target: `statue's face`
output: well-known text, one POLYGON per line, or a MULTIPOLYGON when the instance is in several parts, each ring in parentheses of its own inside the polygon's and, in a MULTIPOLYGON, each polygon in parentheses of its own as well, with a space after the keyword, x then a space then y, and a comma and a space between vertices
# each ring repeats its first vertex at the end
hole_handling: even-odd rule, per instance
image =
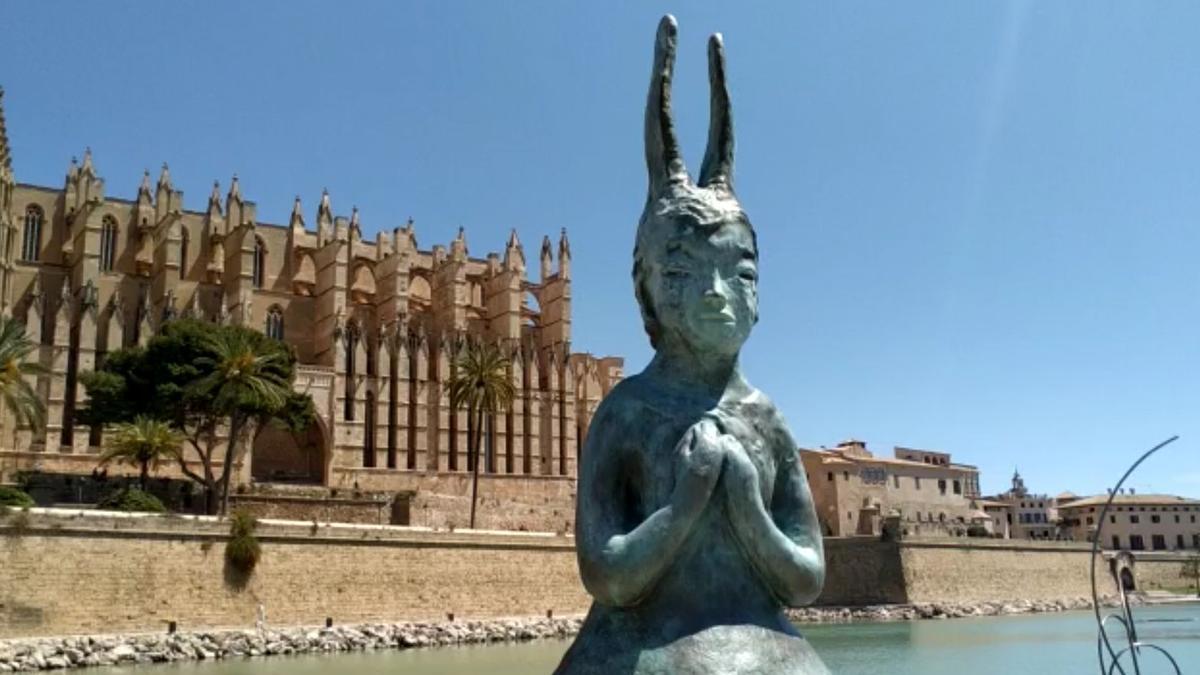
POLYGON ((668 340, 679 339, 696 351, 729 355, 736 354, 749 336, 758 314, 757 280, 758 272, 756 244, 749 224, 740 209, 722 218, 718 224, 689 224, 677 217, 660 244, 646 280, 648 293, 662 336, 668 340))

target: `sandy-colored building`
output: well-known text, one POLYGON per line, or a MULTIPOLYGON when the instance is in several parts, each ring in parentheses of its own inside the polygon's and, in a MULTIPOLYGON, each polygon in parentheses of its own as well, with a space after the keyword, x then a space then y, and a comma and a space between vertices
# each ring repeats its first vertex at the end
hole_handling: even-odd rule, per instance
POLYGON ((413 221, 367 240, 363 214, 336 215, 328 191, 319 198, 315 212, 307 215, 298 196, 286 224, 263 223, 235 175, 224 191, 214 182, 211 194, 189 209, 165 164, 155 182, 147 171, 131 199, 112 197, 90 151, 70 163, 60 187, 16 182, 0 100, 0 313, 23 320, 49 373, 35 383, 48 409, 48 426, 38 433, 6 423, 0 438, 0 482, 24 470, 86 475, 95 468, 103 430, 73 424, 73 414, 86 400, 77 374, 96 368, 108 352, 148 341, 164 323, 182 316, 259 329, 294 346, 301 365, 295 388, 313 395, 320 421, 304 439, 264 432, 237 474, 239 483, 298 483, 381 492, 426 491, 450 484, 461 493, 461 481, 441 480, 466 472, 467 415, 449 407, 446 384, 454 357, 469 341, 488 341, 508 353, 518 395, 513 405, 487 422, 485 474, 508 479, 508 493, 552 494, 570 512, 578 449, 598 403, 622 375, 623 359, 571 352, 571 252, 565 229, 556 244, 544 237, 537 256, 538 280, 527 277, 527 255, 514 229, 501 251, 472 256, 463 230, 451 242, 421 249, 413 221))
POLYGON ((1093 541, 1099 530, 1101 535, 1101 547, 1112 550, 1200 550, 1200 500, 1165 494, 1139 494, 1123 491, 1113 497, 1113 503, 1101 528, 1100 517, 1110 495, 1100 495, 1073 499, 1057 506, 1063 531, 1077 541, 1093 541))
POLYGON ((988 497, 986 502, 1006 504, 1004 511, 995 513, 995 517, 1003 517, 1006 522, 995 527, 996 532, 1007 531, 1007 538, 1022 539, 1055 539, 1067 537, 1058 527, 1059 516, 1056 508, 1057 499, 1046 494, 1037 494, 1029 492, 1019 471, 1014 470, 1010 489, 996 496, 988 497))
POLYGON ((952 462, 950 454, 897 447, 894 458, 874 456, 862 441, 848 440, 831 449, 813 450, 801 449, 801 458, 806 471, 823 532, 828 536, 880 535, 883 519, 893 512, 900 516, 902 528, 908 536, 964 534, 977 514, 978 508, 972 508, 972 499, 978 496, 979 475, 976 467, 952 462))

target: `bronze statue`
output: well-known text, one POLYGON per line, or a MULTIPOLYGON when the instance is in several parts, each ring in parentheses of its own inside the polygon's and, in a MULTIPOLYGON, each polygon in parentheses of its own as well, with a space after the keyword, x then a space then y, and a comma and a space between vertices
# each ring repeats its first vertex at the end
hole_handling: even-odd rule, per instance
POLYGON ((577 548, 582 580, 595 600, 578 637, 555 672, 564 674, 685 673, 827 674, 824 664, 783 614, 783 607, 810 604, 822 589, 825 567, 820 529, 796 445, 775 405, 741 376, 737 355, 757 319, 758 250, 755 233, 733 190, 734 141, 721 36, 713 35, 709 43, 711 114, 708 146, 697 182, 691 182, 678 147, 671 119, 670 100, 677 30, 673 16, 660 22, 645 121, 649 195, 638 228, 633 277, 645 328, 657 353, 645 371, 622 382, 604 399, 591 425, 581 459, 577 511, 577 548))

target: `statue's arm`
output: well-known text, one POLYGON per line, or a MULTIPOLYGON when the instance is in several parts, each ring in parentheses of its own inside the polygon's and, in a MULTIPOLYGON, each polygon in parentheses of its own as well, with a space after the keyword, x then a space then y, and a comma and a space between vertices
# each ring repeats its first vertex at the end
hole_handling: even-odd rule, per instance
POLYGON ((678 477, 672 501, 631 526, 629 514, 636 506, 629 503, 621 478, 622 435, 629 429, 639 429, 634 420, 613 411, 620 406, 601 405, 585 442, 580 472, 576 517, 577 555, 584 585, 597 602, 614 607, 634 606, 650 592, 671 564, 708 500, 720 471, 721 459, 712 443, 692 452, 693 440, 700 432, 694 428, 689 430, 680 444, 686 469, 678 477))
POLYGON ((769 509, 764 503, 758 485, 757 471, 741 446, 728 452, 726 470, 728 484, 727 505, 735 533, 748 557, 764 581, 779 599, 788 606, 801 606, 813 602, 820 593, 824 583, 825 569, 822 539, 814 505, 797 449, 786 429, 781 428, 777 442, 787 444, 779 453, 777 471, 772 500, 769 509))

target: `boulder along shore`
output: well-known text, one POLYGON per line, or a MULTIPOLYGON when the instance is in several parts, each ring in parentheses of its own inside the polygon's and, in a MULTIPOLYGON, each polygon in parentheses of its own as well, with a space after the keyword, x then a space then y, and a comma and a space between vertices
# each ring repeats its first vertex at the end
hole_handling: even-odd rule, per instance
MULTIPOLYGON (((557 618, 474 620, 361 624, 323 628, 302 627, 143 634, 8 639, 0 641, 0 672, 26 672, 132 664, 144 664, 397 649, 570 638, 576 634, 583 620, 579 615, 557 618)), ((925 620, 1067 611, 1091 608, 1090 600, 1080 599, 1046 602, 930 603, 849 607, 811 607, 789 610, 788 617, 799 623, 822 623, 925 620)))

